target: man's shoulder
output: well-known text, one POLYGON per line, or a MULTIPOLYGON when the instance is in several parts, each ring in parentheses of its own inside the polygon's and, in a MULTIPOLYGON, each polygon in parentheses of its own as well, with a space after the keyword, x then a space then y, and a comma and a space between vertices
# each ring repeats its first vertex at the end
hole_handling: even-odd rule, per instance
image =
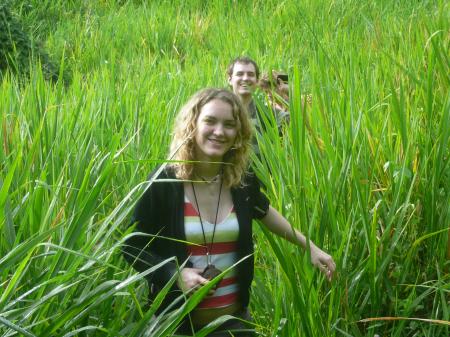
POLYGON ((250 118, 254 119, 259 113, 258 107, 257 106, 254 100, 252 99, 247 108, 250 118))

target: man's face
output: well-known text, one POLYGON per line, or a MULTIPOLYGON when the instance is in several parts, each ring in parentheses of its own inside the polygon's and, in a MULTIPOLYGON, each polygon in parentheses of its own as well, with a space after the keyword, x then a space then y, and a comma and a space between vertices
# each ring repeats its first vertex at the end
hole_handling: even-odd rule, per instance
POLYGON ((256 71, 254 65, 251 63, 236 63, 233 68, 233 72, 229 78, 228 77, 228 82, 232 88, 235 94, 241 97, 245 96, 249 96, 253 93, 255 89, 257 84, 256 71))

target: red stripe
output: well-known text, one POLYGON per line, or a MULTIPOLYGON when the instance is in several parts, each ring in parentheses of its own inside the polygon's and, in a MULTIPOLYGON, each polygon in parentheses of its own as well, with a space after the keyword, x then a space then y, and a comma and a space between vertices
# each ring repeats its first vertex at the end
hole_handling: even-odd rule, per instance
MULTIPOLYGON (((198 217, 199 215, 197 211, 190 202, 185 202, 184 205, 184 214, 185 218, 187 216, 193 217, 194 216, 198 217)), ((234 210, 234 206, 233 206, 227 218, 233 213, 235 212, 234 210)))
MULTIPOLYGON (((214 255, 221 254, 236 252, 237 250, 237 243, 238 242, 235 241, 231 242, 219 242, 207 245, 210 253, 210 255, 214 255)), ((206 255, 207 251, 205 246, 204 245, 200 246, 188 245, 187 250, 188 248, 188 254, 195 256, 199 256, 206 255)))
POLYGON ((184 207, 184 216, 198 216, 198 213, 192 205, 191 203, 187 202, 185 202, 184 207))
POLYGON ((234 293, 228 294, 226 295, 208 298, 204 299, 198 306, 198 308, 212 308, 221 307, 233 304, 233 303, 237 302, 238 297, 238 293, 236 292, 234 293))
POLYGON ((235 277, 229 277, 231 278, 226 278, 224 279, 220 282, 219 283, 217 288, 225 287, 230 285, 238 283, 237 282, 237 278, 235 277))

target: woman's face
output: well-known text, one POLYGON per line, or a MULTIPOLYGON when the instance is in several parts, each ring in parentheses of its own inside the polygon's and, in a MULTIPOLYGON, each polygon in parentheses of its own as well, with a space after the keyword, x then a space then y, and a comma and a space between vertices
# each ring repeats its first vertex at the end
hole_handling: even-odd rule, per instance
POLYGON ((214 161, 218 162, 223 161, 223 157, 234 144, 237 134, 237 123, 232 114, 232 108, 230 104, 219 99, 213 99, 202 107, 196 123, 195 140, 195 152, 196 156, 195 160, 204 161, 214 161))

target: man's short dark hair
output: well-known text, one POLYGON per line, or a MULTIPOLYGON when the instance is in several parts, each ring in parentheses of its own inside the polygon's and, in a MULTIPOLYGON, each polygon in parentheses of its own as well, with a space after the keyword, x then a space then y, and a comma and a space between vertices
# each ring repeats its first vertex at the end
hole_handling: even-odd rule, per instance
POLYGON ((249 57, 245 56, 241 56, 236 58, 229 64, 229 65, 227 69, 227 73, 229 77, 231 77, 233 73, 234 67, 236 63, 248 64, 252 64, 254 66, 255 70, 255 74, 257 79, 259 79, 259 77, 260 73, 259 68, 255 61, 249 57))

